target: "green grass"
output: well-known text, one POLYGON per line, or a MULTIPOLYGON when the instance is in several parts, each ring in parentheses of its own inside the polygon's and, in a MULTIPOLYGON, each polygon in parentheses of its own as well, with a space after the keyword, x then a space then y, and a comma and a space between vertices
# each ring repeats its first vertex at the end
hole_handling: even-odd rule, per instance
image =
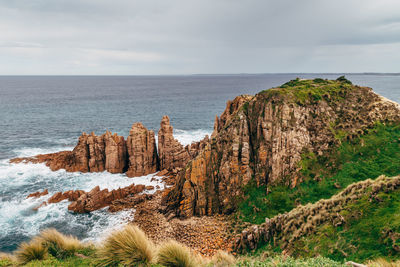
POLYGON ((269 257, 263 260, 255 258, 251 258, 240 261, 236 266, 241 267, 343 267, 348 266, 342 263, 337 262, 327 258, 319 257, 304 259, 297 259, 290 257, 276 256, 274 257, 269 257))
POLYGON ((268 188, 270 192, 267 196, 265 186, 258 187, 254 184, 249 184, 244 187, 245 198, 239 205, 239 216, 242 221, 258 224, 263 223, 266 217, 270 218, 278 214, 291 210, 299 204, 313 203, 321 199, 327 199, 352 183, 370 178, 374 179, 380 175, 393 176, 400 174, 400 126, 388 126, 381 124, 377 124, 369 133, 353 141, 342 141, 340 146, 325 157, 319 157, 309 151, 305 151, 299 164, 304 182, 294 188, 290 188, 284 185, 279 185, 268 188))
POLYGON ((340 77, 336 80, 326 80, 318 78, 313 80, 305 80, 297 78, 286 83, 277 88, 268 89, 260 92, 266 99, 281 97, 285 97, 286 100, 290 99, 299 105, 304 105, 313 104, 323 99, 329 102, 334 102, 345 98, 349 90, 353 90, 355 87, 345 78, 340 77))
POLYGON ((295 241, 292 245, 293 256, 312 257, 318 254, 336 260, 341 260, 343 259, 361 262, 382 257, 388 259, 399 259, 399 253, 393 246, 397 247, 400 243, 400 190, 389 192, 382 192, 378 194, 378 200, 370 201, 368 195, 353 203, 346 206, 344 210, 340 213, 346 222, 343 226, 335 227, 330 223, 326 223, 318 227, 315 233, 307 236, 295 241))

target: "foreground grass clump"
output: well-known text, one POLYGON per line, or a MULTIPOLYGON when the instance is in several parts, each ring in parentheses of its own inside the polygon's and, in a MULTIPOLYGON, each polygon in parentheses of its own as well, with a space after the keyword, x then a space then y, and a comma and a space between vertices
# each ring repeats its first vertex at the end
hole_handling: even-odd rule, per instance
POLYGON ((116 266, 119 264, 126 266, 149 266, 152 262, 155 255, 154 252, 154 245, 147 237, 144 232, 134 225, 127 225, 124 229, 113 232, 104 242, 98 252, 98 256, 100 259, 99 266, 116 266))
POLYGON ((199 264, 195 257, 188 248, 175 241, 171 240, 161 245, 158 251, 157 263, 167 267, 194 267, 199 266, 199 264))
POLYGON ((224 267, 235 266, 236 264, 236 260, 234 256, 224 251, 219 250, 213 257, 212 257, 210 265, 214 267, 224 267))
POLYGON ((76 237, 70 236, 65 235, 61 233, 54 229, 46 229, 40 233, 39 238, 42 242, 43 246, 47 247, 49 253, 56 258, 60 259, 64 259, 73 255, 79 250, 84 247, 81 243, 76 237))
POLYGON ((36 260, 42 260, 46 259, 48 255, 48 251, 46 247, 42 245, 42 241, 38 238, 34 238, 29 242, 23 242, 19 247, 15 254, 17 259, 18 263, 23 264, 25 264, 31 261, 36 260))
POLYGON ((375 178, 380 175, 393 176, 400 174, 400 127, 378 124, 374 128, 369 130, 368 134, 362 136, 355 140, 349 141, 342 141, 340 146, 325 157, 317 156, 313 153, 305 151, 300 164, 302 177, 304 182, 294 188, 289 188, 284 185, 277 185, 269 188, 270 192, 267 196, 265 186, 258 187, 254 184, 250 184, 244 188, 246 199, 239 204, 239 212, 241 220, 252 223, 260 224, 264 221, 266 217, 270 218, 278 214, 291 210, 299 204, 313 203, 321 199, 325 199, 329 198, 350 184, 370 178, 375 178))

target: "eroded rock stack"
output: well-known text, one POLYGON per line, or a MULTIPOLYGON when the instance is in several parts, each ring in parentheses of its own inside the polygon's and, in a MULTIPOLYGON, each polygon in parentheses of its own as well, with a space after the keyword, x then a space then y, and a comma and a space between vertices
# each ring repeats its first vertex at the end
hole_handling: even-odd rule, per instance
POLYGON ((170 124, 170 120, 168 116, 163 116, 160 126, 160 129, 158 133, 158 148, 160 164, 160 169, 172 170, 176 168, 181 168, 185 166, 188 161, 189 161, 190 157, 187 150, 183 146, 180 142, 173 137, 173 128, 170 124))
POLYGON ((148 130, 140 123, 135 123, 132 127, 129 135, 127 139, 127 147, 129 156, 127 176, 131 177, 140 176, 155 172, 159 170, 158 161, 157 149, 155 140, 155 136, 154 132, 148 130))
POLYGON ((159 132, 159 153, 158 155, 154 132, 144 127, 142 123, 137 123, 133 124, 126 142, 123 137, 108 131, 104 135, 97 136, 92 132, 90 135, 82 133, 75 148, 71 151, 63 151, 56 153, 47 154, 26 158, 16 158, 9 161, 12 163, 26 162, 39 163, 46 163, 53 171, 64 169, 69 172, 98 172, 107 171, 111 173, 125 173, 129 177, 141 176, 153 173, 162 170, 178 172, 181 168, 185 166, 189 160, 197 156, 199 150, 204 147, 208 140, 208 136, 203 140, 184 147, 173 136, 173 130, 168 116, 164 116, 161 122, 161 128, 159 132))

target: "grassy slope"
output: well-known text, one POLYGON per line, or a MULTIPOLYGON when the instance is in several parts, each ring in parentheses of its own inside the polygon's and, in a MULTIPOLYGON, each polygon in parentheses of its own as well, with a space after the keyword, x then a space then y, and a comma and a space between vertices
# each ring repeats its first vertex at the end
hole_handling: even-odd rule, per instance
POLYGON ((323 198, 327 199, 351 183, 364 180, 370 178, 375 178, 380 175, 393 176, 400 174, 400 126, 387 126, 379 124, 367 134, 356 140, 343 142, 338 149, 334 151, 327 157, 318 157, 311 153, 305 152, 300 163, 302 167, 302 174, 305 181, 298 186, 292 189, 285 186, 278 186, 271 188, 271 193, 266 195, 266 188, 250 185, 245 188, 245 194, 249 197, 241 203, 239 209, 240 218, 244 221, 259 224, 265 221, 265 217, 272 217, 276 215, 290 210, 295 207, 297 203, 304 204, 311 202, 315 202, 323 198))
POLYGON ((295 256, 310 257, 318 255, 323 255, 336 260, 340 260, 344 258, 349 260, 362 261, 381 257, 399 259, 400 231, 400 189, 392 192, 382 192, 378 194, 379 201, 369 201, 369 196, 367 195, 357 202, 350 204, 340 213, 346 222, 343 226, 335 227, 330 223, 325 223, 317 228, 315 234, 304 237, 296 241, 291 245, 295 256))

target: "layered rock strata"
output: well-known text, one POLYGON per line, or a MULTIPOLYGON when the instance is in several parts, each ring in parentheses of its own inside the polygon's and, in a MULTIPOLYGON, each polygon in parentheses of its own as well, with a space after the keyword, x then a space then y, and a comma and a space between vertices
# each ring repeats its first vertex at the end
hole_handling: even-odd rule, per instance
MULTIPOLYGON (((97 186, 88 192, 81 190, 71 190, 64 192, 58 192, 53 195, 46 201, 41 204, 37 209, 48 204, 52 204, 67 200, 73 202, 68 206, 68 210, 78 213, 87 213, 112 205, 111 211, 116 211, 125 207, 121 204, 125 202, 125 206, 136 204, 150 198, 146 194, 138 195, 145 190, 150 190, 154 189, 143 185, 138 185, 132 184, 132 185, 122 188, 115 189, 110 191, 107 189, 100 190, 100 186, 97 186), (114 202, 120 200, 120 202, 114 202)), ((42 192, 37 192, 29 195, 28 197, 39 197, 48 192, 47 189, 42 192)))
POLYGON ((129 135, 127 139, 127 149, 129 157, 128 164, 128 169, 126 173, 128 177, 140 176, 145 175, 150 173, 154 173, 159 169, 157 149, 155 139, 155 135, 153 131, 149 131, 140 123, 135 123, 132 127, 129 135))
POLYGON ((351 85, 348 81, 319 80, 294 80, 280 87, 263 91, 254 96, 242 95, 228 102, 225 110, 220 117, 216 119, 213 133, 210 140, 197 152, 197 156, 187 164, 185 168, 178 176, 175 187, 165 194, 163 205, 168 207, 165 211, 183 217, 189 217, 193 215, 209 215, 217 213, 230 213, 236 209, 238 201, 243 193, 243 187, 251 182, 257 186, 264 185, 270 186, 280 184, 292 187, 301 182, 299 162, 303 153, 308 151, 317 155, 324 155, 341 142, 337 135, 344 133, 348 140, 365 133, 377 123, 400 123, 400 110, 399 105, 376 94, 370 88, 351 85))
POLYGON ((173 137, 173 128, 170 124, 170 120, 168 116, 164 116, 160 124, 160 129, 158 133, 158 152, 160 163, 160 169, 166 169, 170 171, 176 168, 180 168, 184 167, 189 160, 190 156, 188 152, 182 144, 177 140, 173 137))
POLYGON ((86 213, 103 208, 110 205, 114 201, 119 199, 123 199, 130 195, 134 195, 142 192, 146 189, 144 185, 136 185, 132 184, 131 186, 126 187, 117 189, 110 191, 107 189, 100 190, 99 186, 95 187, 89 192, 82 194, 77 200, 73 202, 68 206, 68 210, 78 213, 86 213))

